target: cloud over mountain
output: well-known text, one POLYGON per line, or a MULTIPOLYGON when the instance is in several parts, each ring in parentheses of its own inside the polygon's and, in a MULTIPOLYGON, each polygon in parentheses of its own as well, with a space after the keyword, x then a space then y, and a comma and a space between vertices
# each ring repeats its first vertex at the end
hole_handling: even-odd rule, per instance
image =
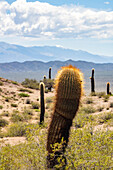
POLYGON ((68 6, 54 6, 47 3, 42 3, 37 1, 35 2, 26 2, 26 0, 16 0, 16 1, 11 4, 12 5, 9 4, 5 1, 1 1, 0 4, 0 35, 10 35, 30 37, 40 37, 45 38, 43 37, 56 38, 66 38, 70 37, 77 38, 89 37, 98 38, 113 38, 113 11, 109 11, 90 9, 84 7, 72 5, 68 6))

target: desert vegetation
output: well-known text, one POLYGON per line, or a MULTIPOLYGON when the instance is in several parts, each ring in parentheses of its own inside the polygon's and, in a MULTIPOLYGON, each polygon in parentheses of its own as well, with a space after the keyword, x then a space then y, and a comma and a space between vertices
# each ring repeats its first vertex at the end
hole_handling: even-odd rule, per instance
MULTIPOLYGON (((0 170, 15 170, 17 169, 24 170, 22 169, 29 170, 47 169, 47 159, 48 153, 46 149, 47 141, 48 128, 51 120, 51 116, 53 113, 55 98, 54 88, 51 93, 50 91, 44 93, 45 101, 45 106, 44 121, 40 126, 40 115, 41 109, 39 83, 38 81, 26 79, 22 84, 13 82, 9 80, 1 78, 0 94, 0 161, 0 170)), ((57 162, 54 169, 62 169, 64 168, 68 170, 70 169, 74 170, 75 169, 112 169, 113 167, 113 96, 110 94, 107 95, 106 92, 96 92, 96 90, 86 97, 85 93, 81 98, 79 109, 76 115, 73 120, 69 135, 69 141, 64 153, 62 150, 62 146, 65 141, 62 137, 60 143, 55 143, 52 148, 53 152, 50 154, 55 155, 57 151, 61 151, 58 157, 57 162)), ((50 78, 49 82, 53 82, 50 78)))

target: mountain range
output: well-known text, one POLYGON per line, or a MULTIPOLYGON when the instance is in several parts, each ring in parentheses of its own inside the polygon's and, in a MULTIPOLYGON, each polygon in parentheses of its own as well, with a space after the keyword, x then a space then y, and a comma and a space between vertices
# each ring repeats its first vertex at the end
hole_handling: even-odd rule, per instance
POLYGON ((26 47, 13 44, 9 44, 4 42, 0 42, 0 63, 12 62, 17 61, 17 62, 32 61, 36 60, 39 61, 43 61, 45 62, 58 60, 62 61, 71 60, 69 59, 76 61, 80 60, 83 61, 93 62, 98 63, 113 63, 113 57, 108 57, 97 55, 92 54, 85 51, 79 50, 66 49, 61 47, 53 46, 36 46, 26 47))

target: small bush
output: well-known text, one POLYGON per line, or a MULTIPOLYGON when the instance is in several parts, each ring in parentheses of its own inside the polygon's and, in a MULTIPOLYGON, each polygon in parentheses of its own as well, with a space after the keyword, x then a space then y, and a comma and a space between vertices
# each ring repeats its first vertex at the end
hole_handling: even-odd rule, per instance
POLYGON ((3 109, 3 107, 4 106, 0 105, 0 109, 3 109))
POLYGON ((9 102, 11 98, 10 97, 6 97, 5 100, 7 102, 9 102))
POLYGON ((97 111, 101 112, 104 108, 104 107, 99 106, 97 110, 97 111))
POLYGON ((19 85, 18 82, 14 81, 11 81, 11 83, 15 85, 19 85))
POLYGON ((35 109, 39 109, 39 103, 37 102, 32 102, 32 108, 35 109))
POLYGON ((9 116, 9 112, 8 111, 4 111, 1 115, 1 116, 5 116, 8 117, 9 116))
POLYGON ((104 98, 104 102, 108 102, 108 100, 110 96, 109 95, 105 95, 104 98))
POLYGON ((98 92, 97 95, 99 98, 104 97, 106 95, 105 92, 98 92))
POLYGON ((3 86, 4 84, 1 80, 0 82, 0 86, 3 86))
POLYGON ((20 88, 19 91, 31 93, 32 93, 34 92, 28 89, 20 88))
POLYGON ((13 113, 11 116, 11 120, 12 122, 16 122, 23 121, 23 116, 21 114, 17 113, 13 113))
POLYGON ((104 123, 112 119, 113 119, 113 113, 111 112, 107 113, 104 113, 99 116, 99 121, 98 119, 99 123, 104 123))
POLYGON ((4 119, 0 119, 0 127, 4 127, 4 126, 8 125, 8 121, 7 121, 4 119))
POLYGON ((31 103, 30 99, 27 99, 26 102, 26 104, 30 104, 31 103))
POLYGON ((0 87, 0 92, 2 92, 2 89, 0 87))
POLYGON ((19 93, 18 95, 21 97, 29 97, 29 95, 25 93, 19 93))
POLYGON ((11 137, 20 136, 25 136, 26 132, 26 124, 25 124, 18 122, 18 123, 10 125, 9 130, 8 128, 7 136, 11 137))
POLYGON ((46 103, 50 103, 53 102, 53 97, 47 97, 46 99, 46 103))
POLYGON ((86 100, 86 104, 92 104, 93 102, 92 98, 87 98, 86 100))
POLYGON ((33 79, 30 79, 26 78, 22 83, 23 86, 29 88, 33 89, 37 89, 38 91, 39 87, 39 82, 38 84, 37 80, 33 79))
POLYGON ((18 107, 18 105, 13 103, 10 105, 13 107, 18 107))
POLYGON ((110 105, 110 107, 113 107, 113 102, 111 102, 110 105))
POLYGON ((81 107, 79 112, 82 112, 88 114, 96 112, 96 109, 95 108, 91 106, 86 106, 88 107, 81 107))

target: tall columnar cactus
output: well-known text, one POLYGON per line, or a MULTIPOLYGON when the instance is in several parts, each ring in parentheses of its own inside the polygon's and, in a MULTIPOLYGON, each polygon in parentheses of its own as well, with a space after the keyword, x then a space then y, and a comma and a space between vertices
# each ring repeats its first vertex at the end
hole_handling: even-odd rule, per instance
POLYGON ((92 77, 90 77, 91 81, 91 92, 95 92, 95 87, 94 74, 94 67, 92 70, 92 77))
MULTIPOLYGON (((56 143, 61 143, 62 137, 64 141, 64 143, 62 146, 62 152, 64 152, 66 147, 68 143, 69 134, 70 128, 72 124, 72 121, 75 116, 78 109, 82 92, 82 74, 79 70, 74 67, 70 65, 71 66, 62 67, 62 68, 58 73, 56 80, 55 91, 56 89, 55 101, 54 105, 54 109, 50 124, 48 131, 47 146, 48 155, 47 160, 47 164, 48 168, 53 167, 56 163, 56 158, 55 156, 52 160, 51 156, 50 156, 53 151, 52 150, 52 146, 56 143)), ((56 154, 60 154, 60 150, 59 153, 56 154)))
POLYGON ((107 95, 111 94, 110 93, 110 83, 108 81, 107 86, 107 95))
POLYGON ((44 121, 45 107, 44 94, 44 89, 45 87, 43 82, 41 82, 40 85, 40 123, 41 125, 44 121))
POLYGON ((49 69, 49 79, 51 79, 51 66, 49 69))

